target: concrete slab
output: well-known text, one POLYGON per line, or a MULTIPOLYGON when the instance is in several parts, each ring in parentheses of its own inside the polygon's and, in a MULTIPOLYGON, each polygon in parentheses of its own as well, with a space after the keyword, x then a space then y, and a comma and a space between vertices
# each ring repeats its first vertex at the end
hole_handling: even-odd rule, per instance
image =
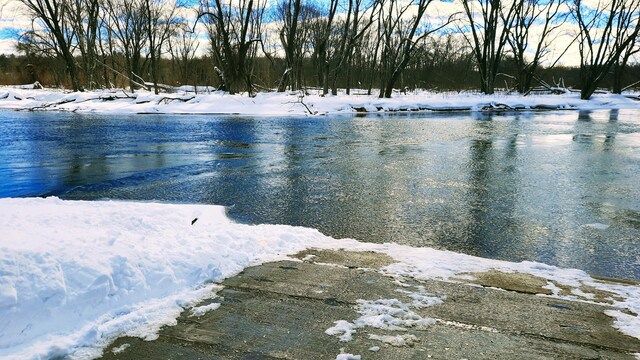
POLYGON ((517 291, 482 286, 438 281, 419 281, 408 278, 390 278, 377 270, 390 263, 392 259, 380 254, 313 250, 297 255, 304 262, 282 261, 249 268, 237 276, 223 281, 224 289, 207 302, 221 302, 221 307, 200 317, 191 316, 189 309, 182 314, 176 326, 164 328, 156 341, 148 341, 132 338, 120 338, 107 349, 103 359, 333 359, 342 352, 361 355, 362 359, 596 359, 634 359, 633 353, 640 352, 640 340, 623 335, 612 327, 612 319, 603 313, 610 306, 562 300, 537 295, 536 286, 517 284, 518 280, 529 281, 527 277, 515 276, 504 283, 517 291), (368 326, 357 328, 351 341, 341 342, 338 337, 324 334, 338 319, 354 323, 361 315, 362 300, 394 299, 407 306, 413 318, 430 320, 431 325, 406 327, 402 330, 381 329, 368 326), (432 295, 444 299, 441 303, 426 307, 410 306, 418 293, 432 295), (407 341, 401 346, 393 346, 391 340, 400 336, 407 341), (115 353, 111 350, 129 344, 123 351, 115 353), (368 350, 378 346, 378 351, 368 350))

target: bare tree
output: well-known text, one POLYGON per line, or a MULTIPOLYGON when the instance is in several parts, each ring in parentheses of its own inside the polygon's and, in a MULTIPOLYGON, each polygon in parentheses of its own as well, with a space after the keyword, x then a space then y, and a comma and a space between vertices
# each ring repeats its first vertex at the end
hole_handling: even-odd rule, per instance
POLYGON ((100 12, 100 4, 98 0, 68 0, 64 3, 68 17, 68 21, 76 35, 76 49, 79 50, 82 60, 82 67, 86 87, 91 89, 96 87, 94 77, 97 64, 97 51, 98 29, 100 21, 99 10, 100 12))
MULTIPOLYGON (((613 67, 613 85, 612 92, 616 94, 620 94, 624 89, 625 84, 623 83, 629 62, 634 55, 640 52, 640 38, 636 38, 636 40, 628 46, 626 48, 619 57, 617 57, 615 61, 613 67)), ((636 83, 630 85, 638 84, 636 83)))
POLYGON ((329 60, 331 56, 330 52, 337 48, 330 43, 335 34, 334 29, 334 24, 338 7, 339 0, 330 0, 327 7, 324 12, 319 12, 317 17, 314 18, 312 28, 313 34, 311 40, 313 44, 313 53, 312 57, 315 63, 319 81, 323 89, 323 95, 327 95, 329 91, 329 77, 330 67, 329 60))
POLYGON ((636 41, 640 28, 640 0, 609 0, 598 2, 595 8, 589 6, 581 0, 573 0, 572 7, 572 14, 578 24, 579 30, 580 75, 581 99, 589 99, 595 91, 602 80, 609 72, 616 62, 636 41))
MULTIPOLYGON (((189 84, 190 79, 190 74, 192 73, 191 66, 196 56, 200 44, 199 44, 197 40, 199 33, 191 31, 191 29, 187 26, 179 26, 173 37, 169 39, 168 46, 174 64, 177 65, 179 77, 181 84, 189 84)), ((193 85, 198 85, 194 83, 193 85)))
POLYGON ((164 45, 171 35, 175 28, 177 23, 176 13, 177 5, 175 2, 167 2, 160 0, 143 0, 145 9, 145 15, 147 36, 147 40, 149 47, 150 69, 155 94, 159 93, 158 79, 159 77, 159 61, 164 49, 164 45))
POLYGON ((34 21, 38 21, 44 29, 47 34, 40 34, 35 29, 31 32, 33 36, 39 37, 46 43, 50 44, 52 48, 58 56, 62 58, 66 65, 71 82, 74 91, 82 91, 83 89, 80 82, 78 68, 74 58, 72 48, 76 35, 73 28, 69 22, 67 13, 68 7, 66 1, 42 0, 19 0, 28 10, 34 21))
POLYGON ((480 88, 484 94, 493 94, 499 67, 503 58, 510 28, 513 24, 521 2, 514 0, 462 0, 463 7, 468 21, 468 26, 460 27, 471 48, 476 60, 481 81, 480 88))
POLYGON ((140 87, 146 87, 141 77, 142 71, 142 52, 148 43, 147 31, 146 27, 148 23, 145 18, 145 9, 143 0, 105 0, 104 10, 106 14, 107 24, 110 33, 115 40, 115 49, 112 49, 112 57, 117 51, 124 55, 126 73, 131 92, 140 87))
POLYGON ((346 16, 341 26, 342 30, 337 43, 337 49, 333 52, 333 56, 330 60, 331 67, 330 72, 332 92, 335 95, 337 91, 337 80, 345 69, 347 69, 347 93, 351 92, 349 88, 351 64, 354 51, 361 45, 361 40, 364 35, 376 21, 385 0, 348 0, 346 16))
POLYGON ((105 87, 108 88, 115 86, 117 74, 115 68, 115 58, 113 48, 113 35, 107 14, 103 11, 100 11, 100 23, 98 31, 98 48, 100 52, 100 59, 99 61, 102 66, 103 72, 103 79, 105 87), (111 66, 109 66, 109 59, 111 62, 111 66), (112 77, 109 77, 111 73, 112 77))
POLYGON ((412 86, 434 89, 440 87, 445 90, 452 89, 452 84, 457 83, 465 84, 464 79, 468 79, 472 72, 473 62, 473 56, 469 52, 468 44, 459 35, 449 31, 444 31, 432 35, 422 40, 423 44, 418 46, 412 56, 416 60, 410 62, 405 72, 411 74, 419 74, 419 76, 411 76, 412 86))
POLYGON ((507 39, 511 48, 517 72, 516 76, 518 92, 525 94, 530 90, 537 70, 545 56, 549 54, 553 47, 560 47, 556 40, 557 31, 564 23, 566 16, 560 12, 566 0, 516 0, 520 3, 516 7, 513 24, 507 39))
POLYGON ((301 52, 302 48, 302 41, 298 29, 301 18, 302 5, 301 0, 280 0, 277 5, 278 7, 278 12, 282 25, 279 35, 282 46, 285 53, 286 68, 278 87, 278 92, 283 92, 290 83, 291 89, 294 90, 301 87, 302 56, 301 52))
POLYGON ((362 32, 360 37, 354 41, 352 45, 347 44, 345 64, 342 68, 342 71, 346 71, 346 76, 337 76, 345 83, 345 89, 347 94, 351 93, 351 87, 357 84, 358 87, 365 89, 373 89, 373 84, 378 85, 377 80, 379 78, 378 67, 379 63, 378 58, 379 49, 378 32, 378 25, 379 13, 374 17, 373 22, 369 27, 365 29, 361 27, 362 32))
POLYGON ((201 4, 201 9, 197 19, 206 19, 214 61, 222 84, 221 89, 233 93, 244 90, 251 94, 253 93, 253 75, 254 61, 258 49, 257 44, 262 41, 262 24, 267 0, 214 0, 210 1, 204 0, 201 4))
POLYGON ((381 41, 382 47, 381 60, 382 80, 380 92, 380 97, 390 98, 395 84, 399 79, 402 73, 409 63, 412 55, 423 39, 432 33, 441 29, 452 21, 453 15, 441 25, 432 29, 428 25, 422 24, 422 19, 432 1, 433 0, 417 0, 406 3, 390 0, 385 4, 381 19, 381 41), (414 15, 406 17, 410 10, 414 15))
POLYGON ((375 21, 383 0, 348 0, 343 2, 332 0, 325 9, 319 12, 312 22, 312 29, 311 42, 313 46, 313 52, 312 59, 317 70, 319 82, 323 89, 323 95, 328 94, 330 89, 333 95, 337 93, 337 82, 344 70, 348 70, 350 66, 354 52, 361 42, 363 37, 375 21), (339 12, 339 8, 344 10, 339 12))
POLYGON ((278 0, 276 14, 277 20, 281 28, 279 32, 279 37, 280 43, 285 54, 285 68, 278 84, 278 91, 282 92, 289 86, 292 90, 301 89, 303 85, 303 64, 306 56, 311 48, 307 45, 311 42, 312 30, 317 30, 313 25, 317 25, 317 21, 321 16, 320 10, 317 5, 313 1, 290 0, 278 0))

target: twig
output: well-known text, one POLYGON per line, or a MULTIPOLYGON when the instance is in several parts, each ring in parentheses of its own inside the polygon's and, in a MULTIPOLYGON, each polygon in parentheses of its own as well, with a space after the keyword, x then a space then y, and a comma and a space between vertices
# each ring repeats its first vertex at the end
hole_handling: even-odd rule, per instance
POLYGON ((163 103, 168 104, 173 101, 178 101, 187 102, 195 98, 195 96, 191 96, 193 97, 185 98, 180 98, 164 97, 158 100, 157 105, 160 105, 160 103, 165 102, 163 103))
POLYGON ((303 91, 302 90, 298 96, 298 103, 302 104, 306 109, 309 113, 311 115, 315 115, 319 112, 315 111, 312 111, 303 101, 305 95, 303 91))
POLYGON ((64 100, 57 102, 50 103, 44 104, 40 106, 35 106, 31 108, 26 109, 26 110, 31 111, 45 110, 46 109, 55 106, 62 105, 68 103, 74 102, 77 100, 75 99, 70 99, 68 100, 64 100))
POLYGON ((625 91, 639 84, 640 84, 640 81, 637 81, 623 88, 622 91, 625 91))

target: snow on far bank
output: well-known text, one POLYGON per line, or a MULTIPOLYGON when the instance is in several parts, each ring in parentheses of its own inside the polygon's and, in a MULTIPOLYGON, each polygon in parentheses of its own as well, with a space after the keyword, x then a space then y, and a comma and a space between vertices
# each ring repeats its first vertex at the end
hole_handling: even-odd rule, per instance
MULTIPOLYGON (((398 261, 383 270, 391 275, 406 275, 421 279, 448 279, 458 274, 496 269, 534 274, 574 288, 587 285, 616 294, 615 307, 621 311, 608 312, 616 319, 615 325, 624 332, 640 328, 640 319, 629 312, 640 313, 640 286, 598 282, 580 270, 562 269, 534 262, 515 263, 485 259, 456 253, 425 248, 415 248, 394 244, 368 244, 349 239, 334 240, 313 229, 280 225, 242 225, 229 220, 221 206, 107 201, 64 201, 56 198, 0 199, 0 340, 0 358, 29 359, 57 357, 88 358, 99 356, 104 348, 118 336, 129 335, 153 340, 162 325, 174 324, 181 311, 205 298, 212 297, 220 287, 214 283, 238 273, 247 266, 280 259, 308 248, 346 249, 356 251, 376 251, 388 254, 398 261)), ((213 303, 194 309, 193 314, 215 310, 218 305, 213 303)), ((436 301, 425 297, 416 297, 416 301, 436 301)))
POLYGON ((312 115, 362 113, 378 113, 404 111, 484 111, 571 109, 585 110, 615 108, 640 108, 640 101, 622 95, 608 94, 597 94, 589 101, 580 100, 577 93, 558 95, 536 95, 524 96, 516 94, 503 94, 485 95, 477 93, 460 93, 450 92, 442 93, 423 91, 405 94, 397 93, 390 99, 381 99, 376 96, 365 95, 364 91, 355 91, 350 95, 343 94, 323 97, 316 94, 302 96, 302 92, 270 93, 259 93, 254 97, 243 95, 231 95, 221 92, 194 93, 182 90, 176 93, 156 95, 147 91, 130 92, 125 90, 107 90, 80 92, 75 93, 49 89, 26 89, 22 87, 6 87, 0 87, 0 109, 27 110, 44 110, 127 114, 136 113, 212 114, 266 115, 312 115))

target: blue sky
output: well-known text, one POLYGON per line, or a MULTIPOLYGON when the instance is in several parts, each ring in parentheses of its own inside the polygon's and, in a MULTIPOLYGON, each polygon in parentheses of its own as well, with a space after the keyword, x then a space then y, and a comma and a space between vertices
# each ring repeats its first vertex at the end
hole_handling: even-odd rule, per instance
POLYGON ((21 29, 10 27, 6 27, 4 28, 0 28, 0 39, 15 39, 18 35, 24 31, 21 29))

